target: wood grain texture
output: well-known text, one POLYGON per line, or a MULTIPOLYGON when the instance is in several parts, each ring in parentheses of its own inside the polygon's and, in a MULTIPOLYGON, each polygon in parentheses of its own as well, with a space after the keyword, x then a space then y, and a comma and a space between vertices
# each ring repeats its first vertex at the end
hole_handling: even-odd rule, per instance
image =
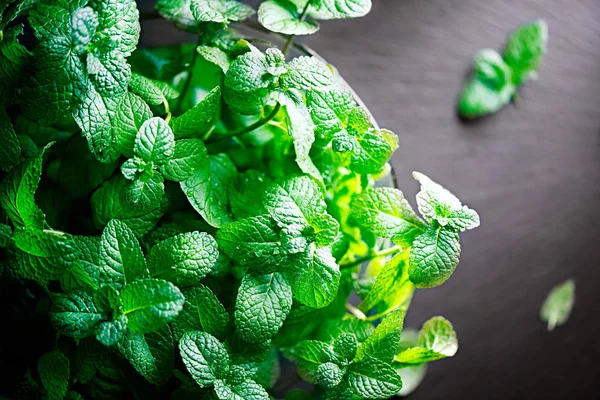
MULTIPOLYGON (((481 215, 482 227, 464 235, 462 260, 451 280, 439 288, 417 291, 406 325, 418 327, 432 315, 442 315, 453 321, 461 346, 455 358, 432 363, 421 387, 410 397, 416 399, 597 399, 600 395, 600 370, 597 359, 600 354, 600 322, 597 317, 600 300, 600 50, 600 1, 592 0, 374 0, 373 11, 365 18, 348 21, 324 21, 320 32, 303 40, 334 64, 370 108, 381 126, 394 130, 400 136, 400 147, 393 160, 400 188, 412 199, 419 187, 411 178, 411 170, 422 171, 446 186, 481 215), (549 51, 539 71, 539 79, 522 88, 520 107, 510 106, 494 116, 470 123, 461 123, 455 116, 455 101, 477 50, 487 47, 501 49, 507 34, 520 24, 536 18, 544 18, 549 23, 549 51), (575 308, 567 324, 548 334, 538 318, 539 308, 552 286, 572 276, 577 283, 575 308)), ((163 31, 142 31, 142 44, 150 37, 165 39, 163 31)))

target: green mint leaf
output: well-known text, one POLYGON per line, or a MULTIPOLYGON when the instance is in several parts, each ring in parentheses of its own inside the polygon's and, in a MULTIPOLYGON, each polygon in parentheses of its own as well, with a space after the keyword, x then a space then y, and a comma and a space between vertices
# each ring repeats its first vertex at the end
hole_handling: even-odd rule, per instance
MULTIPOLYGON (((365 16, 371 9, 371 0, 319 0, 309 7, 309 15, 317 19, 329 20, 330 19, 338 19, 355 18, 365 16)), ((304 5, 301 0, 294 0, 295 3, 299 5, 304 5)))
POLYGON ((128 180, 132 181, 136 179, 145 171, 151 166, 137 156, 135 156, 127 160, 121 165, 121 172, 124 177, 128 180))
POLYGON ((557 326, 564 325, 568 319, 574 304, 575 298, 575 282, 571 279, 570 279, 554 287, 548 295, 544 302, 540 311, 540 318, 547 323, 547 327, 548 331, 552 331, 557 326))
POLYGON ((417 195, 417 202, 419 211, 429 223, 435 221, 441 226, 454 232, 460 232, 478 227, 480 223, 478 214, 474 211, 463 205, 458 198, 438 184, 433 181, 423 174, 417 172, 413 172, 414 178, 421 183, 421 190, 417 195))
POLYGON ((231 385, 230 389, 232 393, 230 398, 228 399, 233 400, 267 400, 270 398, 269 395, 261 385, 252 380, 245 380, 245 381, 231 385))
POLYGON ((188 179, 193 175, 198 165, 208 162, 208 156, 206 148, 203 142, 198 139, 183 139, 176 141, 173 156, 167 162, 159 167, 160 172, 166 179, 178 182, 188 179))
POLYGON ((93 85, 89 83, 80 103, 73 113, 73 117, 82 131, 88 142, 89 149, 100 162, 110 162, 115 161, 118 157, 118 149, 116 145, 116 138, 114 132, 115 118, 119 105, 119 100, 111 97, 103 97, 93 85))
POLYGON ((164 326, 159 330, 155 332, 144 334, 126 331, 122 340, 118 342, 118 348, 120 352, 145 379, 152 384, 159 385, 163 384, 168 380, 172 373, 174 366, 174 356, 175 348, 172 334, 168 326, 164 326))
POLYGON ((475 75, 465 87, 460 97, 458 108, 460 115, 467 118, 472 118, 496 112, 510 102, 516 91, 516 87, 513 83, 513 72, 498 53, 495 50, 485 49, 479 52, 475 57, 474 64, 475 75))
POLYGON ((293 88, 301 90, 307 90, 311 89, 320 91, 326 89, 331 85, 332 73, 330 69, 321 61, 315 57, 302 56, 293 59, 287 66, 287 72, 280 76, 280 84, 284 89, 293 88))
POLYGON ((371 130, 361 135, 354 137, 354 151, 351 158, 350 166, 351 170, 359 174, 375 174, 381 172, 390 159, 394 151, 397 147, 397 137, 393 132, 383 129, 371 130))
POLYGON ((314 164, 310 157, 310 152, 312 145, 315 140, 314 131, 314 127, 307 108, 300 93, 296 89, 292 89, 282 93, 281 92, 273 93, 274 98, 283 105, 287 115, 288 123, 288 132, 294 140, 294 148, 296 155, 296 162, 303 172, 310 175, 318 181, 322 181, 323 179, 319 171, 314 164))
POLYGON ((158 0, 155 6, 160 15, 168 21, 175 24, 182 29, 196 33, 198 30, 198 22, 191 13, 191 6, 192 0, 158 0))
POLYGON ((395 242, 409 244, 414 240, 415 236, 423 232, 425 225, 421 219, 417 216, 401 191, 397 189, 389 188, 372 188, 354 196, 351 203, 352 216, 360 226, 372 234, 385 238, 392 238, 395 242))
POLYGON ((295 264, 295 268, 288 271, 289 280, 296 298, 299 302, 313 308, 321 308, 326 306, 334 300, 340 283, 340 272, 339 267, 331 254, 331 249, 327 247, 317 248, 313 244, 303 253, 298 255, 298 259, 294 259, 295 264))
POLYGON ((149 104, 154 105, 168 104, 169 100, 175 99, 180 95, 177 91, 169 85, 163 82, 147 78, 139 74, 133 73, 129 85, 132 92, 140 96, 143 100, 149 104))
POLYGON ((458 349, 458 342, 456 334, 451 323, 444 318, 439 316, 432 318, 424 323, 419 333, 418 338, 417 347, 409 348, 399 353, 393 360, 401 365, 416 365, 454 356, 458 349))
POLYGON ((336 355, 333 347, 326 343, 314 340, 305 340, 294 346, 292 356, 297 363, 298 371, 303 378, 310 382, 315 383, 317 371, 320 365, 336 360, 336 355))
POLYGON ((352 110, 358 107, 350 91, 341 88, 333 87, 326 90, 308 90, 306 93, 306 103, 312 120, 315 126, 315 135, 323 142, 328 143, 333 139, 334 135, 344 129, 348 124, 348 117, 352 110))
POLYGON ((123 301, 123 311, 128 319, 128 328, 134 332, 145 333, 156 331, 165 324, 175 319, 183 307, 184 297, 178 288, 171 283, 163 280, 155 279, 138 279, 136 281, 126 284, 121 291, 121 297, 123 301))
POLYGON ((339 336, 335 338, 333 346, 334 346, 334 351, 344 359, 348 360, 352 360, 355 356, 357 351, 358 346, 358 342, 356 336, 352 333, 344 333, 339 336))
POLYGON ((313 379, 316 385, 321 386, 327 388, 334 388, 340 384, 346 372, 336 364, 332 362, 326 362, 328 363, 321 364, 316 368, 313 379))
POLYGON ((136 137, 134 147, 134 154, 147 162, 153 162, 159 165, 165 164, 173 155, 175 144, 174 134, 166 121, 158 117, 154 117, 144 122, 139 131, 136 137))
POLYGON ((11 122, 4 108, 0 106, 0 135, 3 139, 3 145, 0 149, 0 170, 8 171, 18 164, 21 160, 21 148, 18 139, 11 122))
POLYGON ((511 34, 509 38, 503 53, 503 57, 506 62, 513 70, 513 80, 516 85, 522 84, 533 75, 533 77, 547 49, 548 33, 548 27, 545 21, 541 20, 537 20, 520 27, 511 34))
POLYGON ((75 50, 78 54, 84 54, 94 35, 99 24, 97 15, 91 7, 85 7, 79 9, 73 14, 71 22, 72 26, 72 30, 73 42, 75 50))
POLYGON ((185 300, 182 310, 172 324, 175 338, 179 340, 187 330, 201 330, 211 335, 218 337, 224 337, 229 324, 229 316, 226 310, 219 300, 208 287, 198 283, 196 286, 187 287, 182 290, 185 300))
POLYGON ((369 358, 356 363, 349 364, 348 382, 350 387, 355 394, 370 399, 383 399, 391 397, 397 394, 402 389, 402 381, 396 370, 386 363, 374 358, 369 358))
POLYGON ((374 358, 389 364, 393 360, 401 336, 405 313, 403 310, 394 310, 388 314, 376 328, 369 338, 360 345, 356 352, 356 356, 353 360, 354 363, 367 359, 374 358))
POLYGON ((94 292, 94 302, 99 309, 107 315, 117 315, 123 313, 123 302, 115 288, 108 286, 103 286, 94 292))
POLYGON ((42 125, 49 125, 67 118, 76 107, 79 101, 79 95, 87 90, 87 79, 84 65, 77 52, 72 51, 75 46, 71 21, 73 14, 86 3, 82 0, 72 1, 61 0, 57 1, 46 0, 38 2, 29 11, 29 21, 39 42, 34 51, 34 58, 31 75, 27 78, 22 89, 22 103, 24 115, 42 125))
POLYGON ((63 334, 76 339, 80 339, 94 335, 96 329, 105 316, 103 312, 96 307, 93 296, 85 291, 73 291, 56 297, 50 312, 50 319, 54 328, 59 332, 63 334))
POLYGON ((300 231, 305 227, 309 225, 308 221, 327 212, 323 193, 317 183, 308 176, 297 176, 285 180, 271 186, 265 193, 264 198, 265 204, 271 216, 281 228, 291 231, 296 230, 300 231))
POLYGON ((239 2, 235 0, 192 0, 191 5, 191 11, 194 18, 200 22, 212 22, 228 24, 229 22, 236 21, 242 21, 253 15, 255 11, 251 7, 239 2))
POLYGON ((271 31, 289 35, 305 35, 312 34, 318 31, 319 25, 317 22, 300 18, 300 14, 294 4, 288 0, 268 0, 261 3, 258 12, 258 20, 262 26, 271 31))
POLYGON ((184 333, 179 343, 180 353, 184 363, 188 371, 196 382, 201 387, 207 387, 213 385, 216 380, 226 376, 230 368, 230 361, 229 356, 223 344, 208 333, 197 331, 184 333))
POLYGON ((252 45, 249 46, 250 51, 236 58, 231 64, 225 76, 223 98, 231 108, 241 114, 252 115, 259 113, 266 100, 266 98, 275 87, 276 77, 268 73, 270 66, 267 61, 265 55, 252 45))
POLYGON ((269 216, 264 215, 255 217, 248 218, 225 225, 217 233, 216 239, 221 249, 230 257, 241 265, 259 268, 264 268, 276 266, 281 260, 282 256, 280 248, 281 244, 275 223, 269 216))
POLYGON ((151 249, 148 258, 148 265, 151 277, 163 279, 174 283, 181 287, 189 286, 198 282, 210 272, 216 263, 219 255, 215 239, 205 232, 190 232, 177 235, 167 239, 159 243, 151 249))
POLYGON ((66 396, 68 389, 68 383, 70 375, 69 364, 69 360, 65 355, 58 351, 52 351, 41 357, 38 362, 38 373, 43 386, 49 399, 54 400, 62 400, 66 396))
POLYGON ((0 202, 6 213, 16 227, 26 227, 43 228, 45 217, 41 209, 36 205, 34 196, 38 185, 41 179, 43 155, 51 145, 48 145, 36 156, 30 159, 25 160, 11 171, 0 184, 0 202))
POLYGON ((30 58, 30 52, 19 42, 18 37, 23 34, 23 25, 21 24, 7 29, 0 28, 3 32, 3 37, 0 41, 0 105, 11 104, 16 101, 15 96, 25 68, 30 58))
POLYGON ((218 228, 232 221, 232 216, 229 207, 229 201, 227 189, 230 183, 235 177, 237 173, 236 167, 228 156, 224 154, 209 156, 209 163, 203 163, 191 177, 185 180, 180 182, 182 190, 195 210, 212 226, 218 228))
POLYGON ((124 189, 124 201, 133 207, 136 208, 146 209, 158 205, 164 194, 164 179, 162 175, 158 174, 148 175, 144 174, 127 184, 124 189))
POLYGON ((259 343, 268 340, 277 333, 291 309, 292 301, 292 289, 284 276, 279 273, 273 273, 264 275, 255 275, 247 274, 243 278, 237 294, 235 316, 235 325, 243 339, 251 343, 259 343))
POLYGON ((226 74, 229 68, 231 61, 227 53, 217 47, 205 46, 198 46, 197 49, 198 54, 207 61, 217 66, 221 69, 224 74, 226 74))
POLYGON ((263 199, 264 193, 271 183, 270 179, 263 173, 252 169, 239 174, 235 180, 230 185, 229 190, 230 206, 235 217, 239 219, 267 214, 268 212, 264 204, 263 199))
POLYGON ((331 245, 335 242, 338 237, 340 225, 335 218, 328 214, 321 214, 313 217, 309 220, 309 224, 313 227, 315 234, 315 242, 318 247, 322 247, 331 245))
MULTIPOLYGON (((280 77, 288 70, 288 66, 286 66, 285 55, 277 48, 270 48, 265 51, 266 61, 269 66, 267 70, 271 75, 275 76, 280 77)), ((281 85, 281 78, 280 83, 281 85)))
POLYGON ((124 222, 117 220, 111 220, 103 231, 100 246, 100 279, 103 284, 112 285, 119 287, 132 282, 136 279, 147 275, 146 263, 138 241, 131 229, 124 222))
POLYGON ((149 209, 133 208, 123 201, 125 187, 128 181, 121 176, 116 176, 103 184, 92 196, 91 203, 94 220, 94 224, 100 229, 106 225, 111 219, 118 219, 130 228, 138 238, 151 231, 165 211, 167 204, 166 195, 159 204, 149 209))
POLYGON ((410 250, 407 250, 395 256, 385 264, 377 276, 374 284, 358 308, 364 312, 368 312, 372 307, 377 307, 377 312, 385 312, 388 310, 399 308, 406 312, 410 303, 415 288, 408 275, 410 250))
POLYGON ((153 114, 148 105, 138 96, 129 92, 121 98, 112 124, 117 144, 119 151, 127 157, 133 157, 133 152, 136 136, 145 121, 152 118, 153 114))
POLYGON ((374 330, 373 325, 369 322, 357 319, 344 319, 340 320, 332 319, 321 324, 321 329, 316 334, 315 339, 318 340, 334 344, 337 338, 346 334, 353 334, 359 342, 365 342, 374 330))
POLYGON ((219 111, 221 99, 221 89, 219 85, 210 91, 198 104, 188 110, 180 116, 171 118, 170 125, 176 138, 191 137, 199 136, 206 133, 216 119, 219 111))
POLYGON ((105 346, 110 347, 115 345, 121 341, 125 335, 127 331, 127 319, 124 315, 120 315, 115 319, 111 321, 106 321, 100 324, 96 331, 96 338, 99 342, 105 346))
POLYGON ((440 227, 429 226, 424 233, 420 234, 414 239, 409 259, 409 275, 410 279, 417 288, 429 288, 438 286, 446 281, 454 271, 459 261, 461 248, 458 233, 449 231, 440 227))

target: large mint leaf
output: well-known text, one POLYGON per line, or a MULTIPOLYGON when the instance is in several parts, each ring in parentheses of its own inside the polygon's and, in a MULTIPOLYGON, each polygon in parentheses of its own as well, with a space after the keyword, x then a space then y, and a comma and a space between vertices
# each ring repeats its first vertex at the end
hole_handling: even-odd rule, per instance
POLYGON ((359 362, 366 359, 374 358, 389 364, 395 356, 402 331, 405 313, 403 310, 394 310, 388 314, 376 328, 374 332, 358 348, 353 362, 359 362))
POLYGON ((293 266, 288 272, 289 279, 295 296, 298 301, 310 307, 317 308, 321 308, 326 306, 331 303, 336 296, 341 274, 339 268, 331 254, 331 249, 326 247, 318 248, 314 245, 310 245, 304 253, 299 254, 292 264, 293 266))
POLYGON ((187 332, 181 339, 179 345, 181 357, 188 371, 200 387, 207 387, 213 385, 216 380, 220 379, 226 375, 230 368, 230 361, 229 356, 223 344, 208 333, 197 331, 187 332))
POLYGON ((219 85, 210 91, 198 104, 188 110, 180 116, 172 118, 169 123, 173 131, 176 138, 189 137, 195 137, 206 133, 218 115, 221 99, 221 89, 219 85))
POLYGON ((18 139, 8 115, 3 107, 0 107, 0 135, 3 139, 3 145, 0 149, 0 170, 8 171, 18 164, 21 160, 21 148, 18 139))
POLYGON ((259 113, 266 100, 267 96, 275 86, 276 77, 268 73, 270 66, 266 59, 265 55, 256 48, 250 45, 250 51, 236 58, 231 64, 225 76, 223 96, 225 100, 231 108, 240 113, 250 115, 259 113))
POLYGON ((124 223, 118 220, 111 220, 103 231, 100 247, 100 279, 103 284, 114 285, 118 287, 132 282, 136 279, 147 275, 146 264, 141 248, 137 239, 129 227, 124 223))
POLYGON ((68 336, 78 339, 94 335, 96 329, 105 316, 96 306, 92 295, 84 291, 73 291, 56 297, 50 312, 50 319, 55 329, 59 332, 68 336))
POLYGON ((440 316, 432 318, 424 323, 418 335, 417 347, 409 348, 399 353, 393 360, 402 366, 409 365, 417 365, 448 357, 454 356, 458 349, 458 342, 456 334, 451 323, 444 318, 440 316))
POLYGON ((43 125, 49 125, 67 118, 76 107, 82 94, 87 90, 87 78, 84 65, 77 52, 73 51, 75 44, 71 20, 74 13, 85 4, 84 0, 69 1, 65 0, 52 1, 45 0, 37 3, 29 12, 29 21, 39 42, 34 51, 33 72, 24 83, 22 90, 22 105, 24 114, 29 118, 43 125))
POLYGON ((133 150, 136 136, 144 122, 153 116, 152 112, 147 104, 137 95, 129 92, 121 98, 113 121, 113 125, 114 133, 119 151, 127 157, 133 157, 133 150))
POLYGON ((321 140, 326 143, 330 142, 336 133, 344 129, 348 123, 348 117, 352 110, 358 107, 350 91, 340 88, 334 87, 327 90, 308 90, 306 93, 306 103, 312 120, 315 126, 315 135, 321 140))
POLYGON ((0 202, 6 213, 16 227, 26 227, 43 228, 45 217, 41 209, 36 205, 34 196, 41 178, 43 155, 50 145, 48 145, 35 157, 25 160, 10 172, 0 184, 0 202))
POLYGON ((123 301, 123 313, 128 317, 128 326, 133 332, 146 333, 156 331, 167 323, 175 319, 183 307, 184 297, 178 288, 171 283, 163 280, 155 279, 139 279, 124 286, 120 293, 123 301))
POLYGON ((69 360, 65 355, 58 351, 52 351, 41 357, 38 362, 38 371, 40 379, 48 397, 51 400, 63 400, 68 390, 68 382, 70 375, 69 360))
POLYGON ((425 225, 421 219, 417 216, 401 191, 391 188, 374 188, 365 191, 359 194, 355 195, 351 203, 351 214, 358 224, 367 231, 375 235, 385 238, 392 238, 395 242, 411 244, 415 236, 423 232, 425 225))
POLYGON ((208 156, 206 148, 203 142, 198 139, 183 139, 175 142, 175 146, 173 156, 164 164, 159 167, 159 170, 166 179, 178 182, 188 179, 194 174, 198 166, 204 164, 208 161, 208 156))
POLYGON ((402 381, 395 369, 388 364, 374 358, 370 358, 359 362, 350 364, 348 371, 348 382, 352 390, 356 395, 364 397, 368 399, 384 399, 389 398, 397 394, 402 387, 402 381))
POLYGON ((258 12, 258 19, 262 26, 271 31, 291 35, 305 35, 315 33, 320 28, 317 22, 300 18, 300 14, 294 4, 288 0, 268 0, 261 3, 258 12))
POLYGON ((235 322, 238 331, 245 340, 251 343, 260 343, 268 340, 277 333, 291 309, 292 301, 292 290, 290 285, 281 273, 273 273, 259 276, 248 274, 243 278, 238 292, 236 301, 235 322))
POLYGON ((292 60, 287 66, 287 72, 280 76, 280 84, 284 89, 293 88, 301 90, 317 90, 321 91, 327 89, 332 83, 332 72, 325 64, 316 57, 300 56, 292 60))
POLYGON ((237 173, 236 167, 228 156, 224 154, 220 154, 209 157, 209 163, 203 163, 191 177, 185 180, 180 182, 181 188, 196 211, 212 226, 218 228, 232 221, 227 188, 237 173))
POLYGON ((169 125, 162 118, 154 117, 144 122, 139 131, 134 144, 134 154, 147 162, 153 162, 159 165, 165 164, 170 159, 173 154, 175 145, 174 135, 169 125))
POLYGON ((248 218, 228 224, 218 231, 216 237, 220 247, 226 254, 241 265, 262 269, 275 266, 282 260, 283 255, 280 248, 281 244, 275 223, 269 216, 266 215, 248 218))
POLYGON ((409 259, 409 277, 416 287, 421 288, 435 287, 446 281, 454 271, 459 261, 461 251, 458 233, 451 232, 440 227, 429 226, 424 233, 420 234, 414 239, 409 259))
POLYGON ((384 312, 391 309, 400 308, 406 312, 410 303, 415 288, 408 275, 408 258, 411 251, 407 250, 395 256, 385 264, 377 276, 375 282, 370 290, 358 308, 364 312, 368 312, 371 308, 376 307, 378 312, 384 312))
POLYGON ((417 172, 412 172, 415 179, 421 183, 421 190, 417 195, 417 202, 419 211, 427 221, 431 223, 435 221, 444 228, 455 232, 460 232, 478 227, 480 222, 477 212, 463 205, 458 198, 438 184, 434 182, 426 176, 417 172))
POLYGON ((241 21, 249 17, 254 14, 254 10, 249 6, 235 0, 192 0, 191 5, 191 11, 194 18, 200 22, 209 22, 224 23, 226 24, 233 21, 241 21))
POLYGON ((554 287, 548 295, 543 304, 540 311, 540 318, 549 325, 547 325, 549 331, 553 330, 556 326, 560 326, 566 323, 573 307, 575 299, 575 282, 572 280, 568 280, 554 287))
POLYGON ((127 331, 122 339, 118 344, 118 348, 120 352, 145 379, 149 382, 157 385, 163 384, 170 378, 174 365, 174 343, 172 333, 167 325, 155 332, 144 334, 127 331))
POLYGON ((229 315, 224 307, 219 300, 208 287, 201 284, 196 284, 198 285, 185 288, 181 291, 186 299, 182 310, 176 319, 172 322, 172 328, 174 332, 175 338, 179 340, 187 330, 200 330, 217 337, 223 337, 229 324, 229 315))
POLYGON ((177 235, 167 239, 159 243, 151 249, 148 258, 148 265, 151 277, 163 279, 170 281, 181 287, 192 285, 198 282, 210 272, 216 263, 219 255, 216 241, 208 234, 204 232, 190 232, 177 235))

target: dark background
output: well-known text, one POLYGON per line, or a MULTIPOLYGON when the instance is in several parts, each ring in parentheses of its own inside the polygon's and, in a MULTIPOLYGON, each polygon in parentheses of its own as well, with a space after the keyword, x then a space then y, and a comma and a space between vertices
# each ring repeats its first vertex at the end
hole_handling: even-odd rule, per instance
MULTIPOLYGON (((446 186, 481 215, 482 227, 463 235, 463 251, 459 267, 450 280, 439 288, 417 291, 406 325, 418 328, 430 316, 443 315, 452 321, 459 337, 460 350, 454 358, 432 363, 422 384, 411 399, 600 399, 600 158, 600 0, 374 0, 373 11, 364 18, 345 21, 323 21, 317 35, 301 39, 334 64, 371 110, 380 125, 398 133, 401 145, 393 160, 399 186, 411 200, 419 189, 410 172, 418 169, 446 186), (507 34, 521 24, 540 17, 549 22, 549 50, 539 71, 539 80, 522 87, 519 108, 511 105, 496 115, 471 123, 460 123, 454 112, 456 97, 469 70, 473 56, 481 47, 502 48, 507 34), (568 324, 548 333, 538 317, 539 308, 550 288, 568 278, 576 278, 576 303, 568 324)), ((143 28, 141 43, 172 42, 171 30, 143 28)), ((143 10, 152 10, 151 1, 141 1, 143 10)))

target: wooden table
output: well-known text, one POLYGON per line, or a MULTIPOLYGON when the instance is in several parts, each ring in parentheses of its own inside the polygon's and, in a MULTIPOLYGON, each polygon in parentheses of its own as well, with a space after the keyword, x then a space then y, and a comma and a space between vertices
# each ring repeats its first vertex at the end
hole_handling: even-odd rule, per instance
POLYGON ((412 169, 423 172, 446 186, 481 215, 482 227, 464 235, 462 260, 454 276, 440 288, 417 291, 406 325, 418 328, 430 316, 443 315, 453 322, 460 341, 460 351, 454 358, 433 363, 421 387, 411 397, 417 399, 596 399, 600 397, 600 212, 600 0, 374 0, 373 11, 365 18, 349 21, 323 21, 321 32, 304 40, 336 66, 369 107, 381 125, 398 133, 401 145, 393 160, 401 190, 412 200, 419 187, 411 178, 412 169), (498 114, 472 123, 462 123, 455 117, 455 101, 476 51, 486 47, 501 49, 507 34, 522 23, 541 17, 549 23, 549 51, 539 72, 539 80, 522 89, 519 107, 510 106, 498 114), (576 278, 578 299, 568 324, 548 334, 538 318, 539 307, 552 286, 568 278, 576 278))

